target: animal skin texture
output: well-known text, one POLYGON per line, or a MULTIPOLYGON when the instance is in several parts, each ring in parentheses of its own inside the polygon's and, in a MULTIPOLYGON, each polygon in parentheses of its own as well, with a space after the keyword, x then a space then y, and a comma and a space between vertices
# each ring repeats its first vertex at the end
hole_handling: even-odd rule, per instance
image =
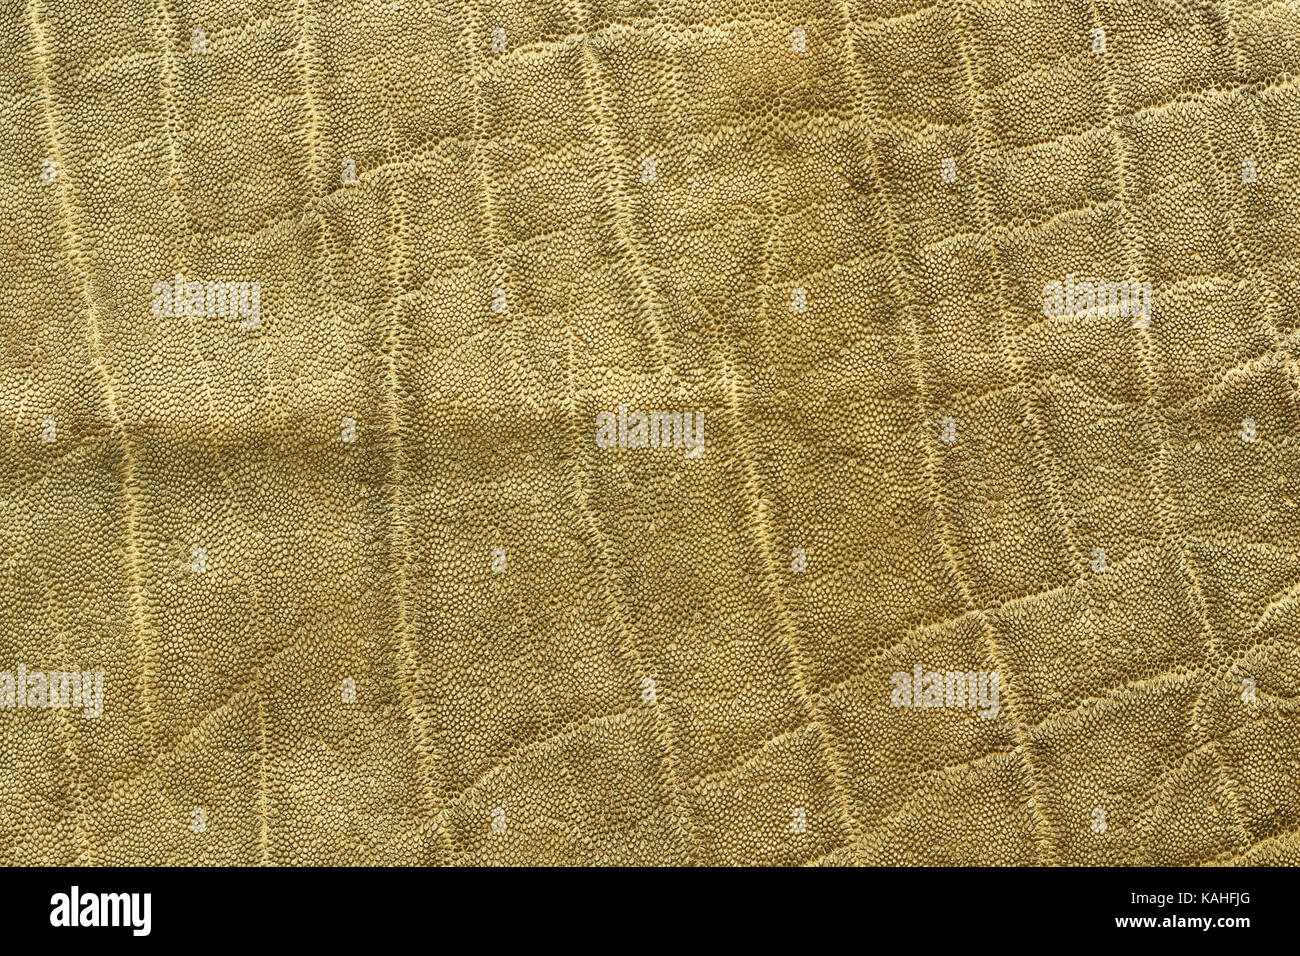
POLYGON ((0 329, 0 560, 0 858, 11 864, 1300 864, 1300 475, 1297 349, 1300 321, 1300 1, 922 0, 727 2, 17 0, 0 5, 0 329))

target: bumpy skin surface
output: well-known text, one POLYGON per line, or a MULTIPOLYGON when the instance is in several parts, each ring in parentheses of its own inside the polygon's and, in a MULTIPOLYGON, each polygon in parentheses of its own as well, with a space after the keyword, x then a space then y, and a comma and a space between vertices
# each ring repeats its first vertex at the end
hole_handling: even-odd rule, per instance
POLYGON ((57 709, 0 709, 0 857, 11 863, 1299 863, 1300 529, 1296 341, 1300 163, 1300 2, 865 2, 269 3, 18 0, 0 5, 0 286, 1 549, 0 668, 104 670, 104 716, 57 709), (1043 316, 1041 288, 1068 273, 1150 281, 1155 305, 1145 329, 1120 316, 1043 316), (594 418, 618 407, 705 411, 705 453, 597 447, 594 418), (891 675, 915 666, 1000 674, 999 713, 892 707, 891 675), (153 283, 176 275, 260 282, 261 321, 151 314, 153 283))

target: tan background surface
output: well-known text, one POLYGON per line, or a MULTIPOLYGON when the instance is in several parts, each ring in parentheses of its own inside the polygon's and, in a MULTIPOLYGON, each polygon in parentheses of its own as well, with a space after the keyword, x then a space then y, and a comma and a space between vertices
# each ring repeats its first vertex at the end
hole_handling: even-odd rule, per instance
POLYGON ((1300 591, 1296 380, 1300 3, 1281 2, 481 3, 95 3, 42 0, 0 7, 0 332, 1 667, 105 669, 105 716, 53 710, 0 710, 0 858, 12 863, 1297 862, 1300 819, 1300 591), (1041 286, 1068 273, 1150 281, 1156 298, 1149 329, 1112 317, 1043 318, 1041 286), (596 448, 593 417, 618 406, 706 411, 706 453, 596 448), (1001 713, 891 708, 890 674, 913 666, 1001 672, 1001 713), (176 274, 261 282, 261 323, 150 315, 151 287, 176 274), (1245 156, 1258 159, 1258 182, 1239 181, 1245 156), (342 418, 357 419, 357 442, 339 441, 342 418), (493 547, 507 549, 508 571, 491 573, 493 547), (807 289, 807 312, 790 311, 793 287, 807 289), (1242 679, 1257 681, 1257 705, 1241 701, 1242 679))

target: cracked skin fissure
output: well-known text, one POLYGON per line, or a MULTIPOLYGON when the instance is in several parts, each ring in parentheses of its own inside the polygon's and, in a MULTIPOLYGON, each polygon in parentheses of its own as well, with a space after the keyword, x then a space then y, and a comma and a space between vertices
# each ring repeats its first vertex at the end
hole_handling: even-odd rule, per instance
POLYGON ((0 858, 10 864, 948 864, 1300 863, 1300 477, 1297 345, 1300 335, 1300 2, 975 2, 253 2, 15 0, 0 7, 0 562, 0 672, 103 672, 103 708, 0 705, 0 858), (1150 284, 1150 318, 1044 308, 1045 288, 1068 281, 1150 284), (654 412, 692 413, 703 447, 637 447, 635 421, 654 412), (185 308, 190 283, 256 283, 256 307, 185 308), (971 675, 971 706, 926 706, 928 673, 971 675), (181 275, 176 309, 156 300, 181 275))

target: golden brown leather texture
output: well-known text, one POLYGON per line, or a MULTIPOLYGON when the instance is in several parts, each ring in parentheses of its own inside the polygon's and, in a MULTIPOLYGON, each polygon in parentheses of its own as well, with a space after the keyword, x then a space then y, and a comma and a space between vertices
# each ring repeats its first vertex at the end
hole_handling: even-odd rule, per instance
POLYGON ((0 670, 104 672, 103 716, 39 706, 0 708, 0 857, 10 864, 977 864, 1297 863, 1300 819, 1300 536, 1296 344, 1300 161, 1300 2, 1055 2, 250 2, 13 0, 0 6, 1 548, 0 670), (704 451, 598 445, 597 416, 620 408, 703 413, 704 451), (1150 283, 1150 322, 1103 314, 1045 315, 1044 288, 1065 278, 1150 283), (999 708, 896 706, 894 676, 996 672, 999 708), (156 313, 157 287, 175 278, 259 284, 260 315, 156 313))

